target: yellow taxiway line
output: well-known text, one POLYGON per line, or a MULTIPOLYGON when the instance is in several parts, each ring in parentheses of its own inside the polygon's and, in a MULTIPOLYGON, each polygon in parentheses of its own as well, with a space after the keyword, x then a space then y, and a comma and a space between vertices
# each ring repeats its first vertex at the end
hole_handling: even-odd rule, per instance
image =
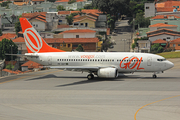
POLYGON ((136 120, 136 116, 139 111, 143 108, 149 105, 159 102, 170 99, 177 97, 180 97, 180 95, 176 95, 178 96, 174 96, 163 99, 150 103, 145 105, 138 109, 134 116, 134 119, 136 120))

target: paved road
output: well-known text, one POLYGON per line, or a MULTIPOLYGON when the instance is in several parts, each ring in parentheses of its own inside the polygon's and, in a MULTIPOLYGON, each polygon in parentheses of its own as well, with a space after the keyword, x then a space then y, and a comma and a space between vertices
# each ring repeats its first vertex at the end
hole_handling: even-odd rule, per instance
POLYGON ((0 80, 0 120, 179 120, 180 116, 180 95, 180 77, 179 70, 180 72, 179 61, 180 59, 169 59, 175 63, 175 67, 167 71, 163 74, 159 74, 157 79, 151 78, 152 74, 150 73, 140 73, 130 74, 125 76, 121 75, 118 79, 97 79, 88 81, 86 77, 87 73, 81 73, 53 70, 42 71, 38 72, 2 78, 0 80))
POLYGON ((109 49, 108 51, 113 51, 124 52, 128 52, 131 50, 129 49, 131 45, 131 34, 132 36, 131 31, 132 29, 131 28, 128 24, 128 20, 122 20, 118 22, 116 22, 116 27, 115 29, 116 33, 111 35, 111 40, 115 42, 116 44, 113 49, 109 49))

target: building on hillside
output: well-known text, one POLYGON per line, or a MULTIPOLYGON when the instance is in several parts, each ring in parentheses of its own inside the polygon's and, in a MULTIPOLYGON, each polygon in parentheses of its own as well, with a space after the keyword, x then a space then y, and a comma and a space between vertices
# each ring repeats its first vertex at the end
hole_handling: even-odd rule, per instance
MULTIPOLYGON (((13 41, 18 47, 18 54, 23 54, 27 53, 27 49, 25 43, 25 41, 23 37, 19 37, 13 40, 13 41)), ((24 59, 23 57, 22 59, 24 59)))
POLYGON ((71 30, 65 31, 59 34, 63 34, 63 38, 95 38, 96 36, 96 31, 95 31, 88 29, 73 29, 75 30, 71 30))
POLYGON ((77 1, 71 4, 66 4, 66 5, 65 9, 68 10, 76 10, 84 8, 85 5, 93 3, 91 2, 93 1, 81 0, 75 0, 77 1))
POLYGON ((27 61, 27 62, 21 65, 21 71, 24 71, 22 72, 31 70, 36 71, 41 70, 43 65, 40 64, 32 61, 27 61))
POLYGON ((158 15, 156 16, 151 18, 150 20, 150 24, 152 25, 162 23, 172 25, 176 25, 177 26, 177 30, 176 31, 180 32, 180 17, 175 15, 158 15))
POLYGON ((154 24, 149 26, 150 30, 150 31, 154 31, 165 28, 166 29, 172 30, 173 31, 177 31, 177 27, 179 27, 177 25, 173 25, 161 23, 156 23, 158 24, 154 24))
POLYGON ((138 50, 139 48, 138 52, 145 53, 149 53, 150 51, 151 45, 151 41, 149 40, 139 40, 137 41, 138 45, 138 50))
POLYGON ((175 39, 169 42, 169 47, 173 49, 174 51, 174 49, 179 51, 180 49, 180 38, 176 38, 178 39, 175 39))
POLYGON ((156 3, 156 8, 157 12, 173 12, 180 11, 180 8, 177 6, 180 6, 180 1, 176 1, 172 0, 170 1, 166 1, 158 3, 156 3))
POLYGON ((156 12, 155 3, 145 3, 144 7, 146 8, 144 8, 145 12, 145 18, 155 16, 156 12))
POLYGON ((59 18, 58 17, 57 12, 37 12, 33 13, 24 13, 23 12, 22 17, 30 19, 29 20, 29 21, 34 27, 37 31, 50 31, 56 29, 57 29, 58 23, 59 18))
POLYGON ((42 3, 43 2, 45 2, 45 0, 31 0, 31 4, 34 5, 38 5, 42 3))
POLYGON ((2 41, 2 39, 6 38, 7 39, 11 39, 12 40, 16 38, 18 36, 16 34, 6 33, 7 34, 2 34, 4 35, 0 36, 0 41, 2 41))
POLYGON ((51 46, 56 48, 59 49, 66 51, 74 51, 78 46, 80 43, 83 47, 85 52, 94 52, 98 50, 99 49, 98 44, 99 41, 98 38, 45 38, 44 40, 51 46))
POLYGON ((152 42, 158 39, 167 40, 165 41, 170 41, 176 39, 180 37, 180 32, 169 30, 171 29, 162 28, 164 29, 160 29, 153 31, 147 32, 147 37, 149 37, 149 40, 152 42))

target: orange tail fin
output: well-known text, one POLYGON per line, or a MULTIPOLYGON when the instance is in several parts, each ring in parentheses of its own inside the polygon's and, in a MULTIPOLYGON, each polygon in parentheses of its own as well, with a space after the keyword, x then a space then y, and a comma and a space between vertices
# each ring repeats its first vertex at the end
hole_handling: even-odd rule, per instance
POLYGON ((20 21, 24 37, 26 45, 28 52, 29 53, 35 53, 50 52, 65 52, 65 51, 54 48, 49 46, 42 38, 38 33, 29 22, 26 18, 20 18, 20 21))

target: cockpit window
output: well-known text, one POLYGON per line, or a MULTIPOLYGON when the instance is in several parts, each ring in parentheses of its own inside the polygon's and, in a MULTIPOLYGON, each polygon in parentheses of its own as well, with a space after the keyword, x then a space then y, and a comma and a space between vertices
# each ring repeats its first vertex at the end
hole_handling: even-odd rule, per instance
POLYGON ((167 59, 157 59, 157 61, 165 61, 167 59))

